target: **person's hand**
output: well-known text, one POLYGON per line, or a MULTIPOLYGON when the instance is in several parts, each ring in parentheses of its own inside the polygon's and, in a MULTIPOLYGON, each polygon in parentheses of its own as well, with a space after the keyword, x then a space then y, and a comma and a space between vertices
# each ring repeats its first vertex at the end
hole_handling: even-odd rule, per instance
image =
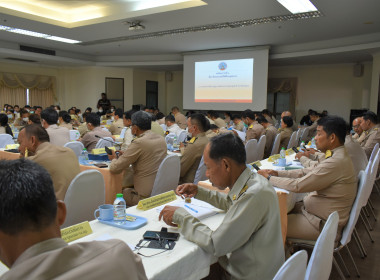
POLYGON ((259 170, 256 172, 266 178, 268 178, 269 175, 276 176, 278 176, 278 172, 274 170, 268 169, 263 169, 259 170))
POLYGON ((299 160, 302 156, 304 156, 308 157, 308 156, 307 152, 298 152, 295 157, 295 158, 299 160))
POLYGON ((167 225, 175 227, 178 227, 178 225, 174 224, 172 221, 174 213, 179 207, 173 206, 165 206, 161 212, 160 212, 159 216, 159 220, 160 222, 162 218, 163 220, 167 225))
POLYGON ((111 150, 112 154, 110 155, 108 155, 109 160, 112 161, 112 160, 117 158, 116 155, 115 151, 113 150, 111 150))
POLYGON ((314 153, 318 151, 312 148, 309 148, 305 150, 310 154, 316 154, 314 153))
POLYGON ((181 142, 179 147, 182 148, 186 147, 185 146, 183 142, 181 142))
POLYGON ((196 196, 198 191, 198 186, 194 184, 190 183, 186 183, 186 184, 179 185, 176 189, 176 194, 182 197, 191 197, 189 198, 196 196))

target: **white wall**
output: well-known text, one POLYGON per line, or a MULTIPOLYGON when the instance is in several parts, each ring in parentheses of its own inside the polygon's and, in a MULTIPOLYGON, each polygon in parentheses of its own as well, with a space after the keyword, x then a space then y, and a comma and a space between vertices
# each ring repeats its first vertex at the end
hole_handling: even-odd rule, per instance
POLYGON ((327 110, 329 114, 339 115, 348 121, 351 109, 360 109, 364 107, 368 107, 369 101, 369 93, 371 86, 372 64, 365 64, 363 77, 353 77, 353 64, 342 64, 338 65, 326 65, 275 67, 269 68, 268 78, 297 78, 296 120, 299 121, 302 116, 306 114, 309 108, 319 111, 327 110))

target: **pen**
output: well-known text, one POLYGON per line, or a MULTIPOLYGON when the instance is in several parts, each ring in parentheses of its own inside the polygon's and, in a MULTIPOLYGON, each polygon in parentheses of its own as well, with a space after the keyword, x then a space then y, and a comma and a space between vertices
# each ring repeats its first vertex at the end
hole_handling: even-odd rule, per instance
POLYGON ((184 206, 189 209, 196 213, 198 213, 198 211, 197 210, 192 208, 186 204, 184 206))

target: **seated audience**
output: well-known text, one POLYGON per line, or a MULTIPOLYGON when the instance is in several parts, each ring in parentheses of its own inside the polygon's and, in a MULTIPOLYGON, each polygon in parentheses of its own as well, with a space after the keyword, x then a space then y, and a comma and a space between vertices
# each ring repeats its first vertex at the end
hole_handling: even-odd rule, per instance
POLYGON ((292 212, 288 214, 288 220, 287 237, 311 240, 317 239, 329 215, 334 211, 338 211, 339 215, 338 231, 336 240, 339 240, 343 229, 348 220, 352 205, 357 193, 357 181, 356 176, 352 162, 344 146, 346 131, 346 123, 342 118, 334 116, 328 116, 319 120, 318 119, 317 134, 315 138, 317 148, 325 154, 326 159, 321 162, 315 167, 287 171, 261 170, 258 173, 268 179, 272 185, 297 193, 309 193, 302 201, 296 204, 292 212))
POLYGON ((8 134, 12 136, 13 138, 13 133, 11 128, 8 123, 8 118, 6 114, 0 113, 0 134, 8 134))
POLYGON ((270 156, 272 149, 274 141, 277 135, 277 130, 273 125, 271 122, 270 124, 266 117, 262 116, 260 116, 255 120, 257 120, 259 124, 261 124, 264 128, 265 129, 264 134, 266 137, 266 142, 264 152, 264 158, 268 158, 270 156))
POLYGON ((88 132, 89 132, 87 125, 86 118, 89 113, 85 112, 87 113, 84 113, 82 117, 83 121, 83 122, 78 128, 79 134, 80 132, 80 136, 82 139, 84 135, 88 132))
POLYGON ((58 114, 58 121, 59 127, 63 127, 68 129, 71 130, 73 129, 71 122, 71 117, 67 111, 60 111, 58 114))
POLYGON ((20 159, 9 161, 0 161, 0 214, 0 260, 11 269, 4 274, 0 279, 91 279, 106 278, 121 279, 126 277, 134 280, 147 279, 140 257, 134 254, 125 243, 117 239, 76 243, 69 245, 61 238, 60 226, 64 223, 66 215, 66 206, 62 200, 56 201, 52 181, 47 171, 39 165, 29 160, 20 159))
POLYGON ((163 129, 156 120, 157 120, 155 115, 151 113, 149 113, 151 116, 152 121, 151 124, 151 130, 152 132, 157 134, 163 137, 165 137, 165 131, 163 129))
POLYGON ((207 168, 206 175, 214 186, 221 190, 231 188, 228 194, 209 190, 190 183, 178 186, 176 190, 177 195, 196 198, 207 202, 218 208, 225 210, 226 214, 220 226, 214 230, 203 224, 183 208, 172 206, 165 206, 158 217, 171 226, 177 226, 181 234, 187 239, 197 244, 204 250, 214 256, 218 257, 218 263, 211 266, 209 279, 272 279, 284 261, 284 250, 281 229, 279 204, 276 193, 267 180, 257 174, 252 172, 246 166, 246 157, 244 144, 238 136, 230 133, 219 135, 211 139, 204 151, 204 161, 207 168))
POLYGON ((361 146, 364 150, 369 160, 370 157, 373 149, 378 142, 380 145, 380 133, 377 116, 374 112, 368 111, 363 115, 363 120, 360 125, 363 130, 365 134, 365 138, 363 140, 360 144, 361 146))
POLYGON ((293 132, 292 128, 293 122, 292 118, 287 116, 284 116, 281 121, 280 138, 280 145, 279 149, 281 150, 282 147, 284 147, 286 150, 291 137, 291 136, 293 132))
POLYGON ((123 117, 123 124, 126 129, 124 134, 123 143, 121 146, 121 150, 126 150, 129 146, 133 140, 134 136, 133 138, 131 127, 132 123, 131 118, 132 115, 130 111, 128 112, 124 112, 123 117))
POLYGON ((160 125, 163 124, 165 124, 165 116, 162 112, 158 112, 156 115, 157 121, 160 125))
POLYGON ((213 124, 211 124, 209 130, 205 132, 205 134, 208 139, 212 138, 220 133, 219 131, 219 127, 217 125, 213 124))
POLYGON ((42 125, 41 122, 41 117, 38 115, 34 114, 30 114, 29 117, 28 123, 29 125, 31 124, 35 124, 42 125))
POLYGON ((317 131, 317 123, 320 118, 320 116, 316 111, 312 111, 310 114, 310 120, 313 122, 311 126, 309 126, 309 132, 305 143, 309 142, 316 135, 317 131))
POLYGON ((88 127, 89 132, 86 133, 81 140, 82 143, 89 153, 94 149, 96 145, 101 138, 108 137, 112 137, 112 134, 108 131, 105 130, 100 127, 100 118, 98 114, 94 113, 91 113, 86 116, 87 129, 88 127))
POLYGON ((262 110, 261 114, 265 117, 268 122, 269 123, 273 125, 273 127, 276 123, 276 120, 274 116, 268 109, 263 109, 265 110, 262 110))
POLYGON ((310 115, 313 110, 311 109, 309 109, 308 112, 308 114, 302 117, 301 122, 300 120, 300 125, 303 126, 310 126, 314 123, 313 122, 312 120, 311 122, 310 115))
POLYGON ((49 142, 49 136, 46 130, 40 125, 32 124, 34 125, 29 125, 22 129, 18 135, 19 151, 22 157, 25 157, 36 162, 45 168, 49 173, 52 178, 57 199, 63 200, 67 190, 73 178, 80 173, 80 169, 78 159, 74 152, 71 149, 54 145, 49 142))
POLYGON ((232 119, 233 123, 233 128, 242 132, 244 131, 244 123, 239 115, 233 115, 232 119))
MULTIPOLYGON (((292 113, 289 111, 284 111, 283 113, 282 111, 281 118, 281 119, 285 116, 291 117, 293 121, 292 131, 293 129, 293 131, 297 131, 298 129, 297 123, 295 121, 292 117, 292 113)), ((281 122, 279 122, 279 128, 281 128, 281 122)))
POLYGON ((222 119, 220 118, 218 113, 212 110, 211 110, 207 113, 209 114, 211 119, 215 124, 218 128, 226 127, 226 122, 222 119))
POLYGON ((352 138, 360 144, 364 139, 366 135, 360 125, 363 120, 363 118, 362 117, 358 117, 354 119, 352 123, 352 127, 355 133, 352 137, 352 138))
POLYGON ((175 121, 181 129, 186 129, 186 126, 187 122, 186 118, 183 114, 179 112, 179 108, 177 106, 173 106, 175 107, 172 107, 171 111, 174 117, 175 117, 175 121))
POLYGON ((149 113, 142 111, 138 111, 132 115, 132 134, 136 136, 136 137, 125 151, 121 151, 121 156, 117 159, 114 150, 108 159, 112 160, 109 168, 112 173, 120 173, 122 172, 133 173, 133 182, 123 182, 123 194, 128 206, 132 206, 137 204, 142 199, 149 197, 151 193, 156 175, 160 164, 167 154, 167 149, 165 139, 151 131, 151 117, 149 113), (130 165, 132 165, 132 170, 130 169, 130 165))
POLYGON ((173 115, 169 115, 165 117, 165 121, 167 134, 172 133, 176 134, 177 138, 183 130, 175 123, 175 119, 173 115))
POLYGON ((14 125, 16 127, 19 129, 27 125, 29 120, 29 112, 25 110, 21 110, 20 113, 20 117, 15 120, 14 125))
POLYGON ((256 115, 253 111, 249 110, 245 110, 243 113, 243 119, 244 123, 248 126, 248 128, 246 132, 246 137, 245 142, 246 142, 251 139, 256 139, 258 142, 260 138, 264 133, 264 127, 255 120, 256 119, 256 115))
POLYGON ((180 161, 181 165, 180 174, 180 183, 190 182, 194 182, 195 175, 202 157, 204 149, 209 140, 204 133, 209 129, 209 125, 206 118, 203 114, 193 114, 188 118, 187 123, 188 131, 192 136, 191 140, 188 142, 186 147, 183 147, 183 143, 181 143, 181 148, 182 156, 180 161))
POLYGON ((68 129, 64 127, 58 127, 57 123, 58 121, 58 114, 55 110, 51 108, 46 108, 48 109, 43 110, 41 114, 41 123, 42 125, 46 130, 49 135, 50 141, 51 144, 59 146, 63 146, 68 142, 70 141, 70 134, 69 129, 68 129))
POLYGON ((110 131, 112 135, 120 135, 121 131, 124 127, 123 120, 123 113, 122 109, 119 108, 115 110, 114 115, 114 122, 110 125, 109 130, 110 131))
POLYGON ((227 127, 231 127, 229 126, 233 125, 232 118, 232 114, 229 112, 224 112, 224 122, 226 123, 227 127))

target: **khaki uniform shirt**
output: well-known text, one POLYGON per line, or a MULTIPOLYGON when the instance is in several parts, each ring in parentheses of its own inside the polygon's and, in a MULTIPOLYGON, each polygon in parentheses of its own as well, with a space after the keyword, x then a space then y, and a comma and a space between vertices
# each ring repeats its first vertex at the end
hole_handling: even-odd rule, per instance
POLYGON ((185 116, 179 112, 173 117, 175 117, 175 121, 179 126, 182 129, 186 129, 187 125, 187 120, 185 116))
POLYGON ((63 146, 68 142, 70 142, 70 134, 69 129, 62 127, 58 127, 58 126, 54 124, 55 125, 50 125, 46 130, 49 135, 50 141, 51 144, 59 146, 63 146))
POLYGON ((110 137, 113 135, 108 131, 104 130, 99 126, 97 127, 85 134, 81 141, 82 143, 89 153, 94 149, 97 143, 97 142, 101 139, 94 136, 96 135, 102 137, 102 138, 106 137, 110 137))
POLYGON ((360 136, 356 133, 352 136, 352 140, 353 139, 360 144, 362 143, 366 136, 365 132, 363 131, 361 135, 360 136))
POLYGON ((114 123, 110 125, 109 130, 110 131, 112 135, 120 135, 121 131, 124 127, 123 120, 122 118, 117 119, 119 120, 112 122, 114 123))
POLYGON ((316 166, 326 158, 325 153, 317 152, 314 153, 316 154, 310 154, 310 156, 309 157, 303 156, 300 159, 300 163, 301 163, 303 167, 307 168, 310 167, 314 167, 316 166))
POLYGON ((279 150, 280 148, 280 151, 283 146, 286 150, 290 139, 293 132, 292 128, 285 127, 284 129, 281 129, 280 136, 280 143, 279 150))
POLYGON ((357 179, 352 162, 344 146, 341 146, 331 151, 332 155, 323 161, 315 167, 288 171, 278 171, 279 177, 271 176, 270 183, 275 186, 297 193, 311 192, 304 198, 304 205, 303 214, 316 229, 320 231, 320 220, 326 221, 329 215, 334 211, 338 211, 339 217, 338 232, 340 233, 343 228, 346 224, 348 220, 352 205, 356 196, 357 190, 357 179))
POLYGON ((180 183, 193 183, 194 181, 195 175, 202 157, 204 149, 207 144, 209 140, 204 133, 199 133, 197 136, 192 138, 188 143, 185 149, 183 150, 182 155, 180 162, 181 166, 180 171, 180 183))
POLYGON ((220 127, 218 128, 226 127, 226 122, 222 119, 219 117, 218 118, 214 120, 216 126, 220 127))
POLYGON ((80 137, 82 137, 88 132, 89 132, 88 128, 87 127, 87 123, 85 122, 78 127, 79 134, 80 132, 80 137))
POLYGON ((14 126, 20 129, 21 128, 27 125, 28 123, 29 122, 25 122, 22 118, 17 118, 14 123, 14 126))
POLYGON ((277 130, 273 125, 269 125, 265 130, 266 142, 264 153, 264 158, 268 158, 270 155, 274 141, 278 131, 277 130))
POLYGON ((151 123, 151 130, 152 132, 157 134, 163 137, 165 137, 165 132, 162 127, 157 123, 159 122, 153 121, 151 123))
POLYGON ((234 123, 234 129, 238 130, 242 132, 243 132, 244 128, 244 124, 243 121, 240 121, 236 126, 234 123))
POLYGON ((31 246, 20 255, 10 270, 0 277, 1 280, 24 279, 54 279, 58 280, 77 279, 120 279, 143 280, 147 279, 143 265, 140 257, 134 254, 126 244, 122 241, 115 239, 104 241, 97 241, 77 243, 69 245, 60 238, 52 238, 31 246))
POLYGON ((63 127, 68 129, 71 130, 73 129, 72 124, 68 123, 63 123, 65 122, 61 123, 60 122, 59 127, 63 127))
POLYGON ((370 158, 371 154, 373 149, 377 143, 380 143, 380 131, 379 126, 376 125, 369 130, 362 133, 365 133, 365 137, 361 143, 360 144, 361 146, 364 150, 366 154, 368 159, 370 158))
POLYGON ((146 197, 150 196, 156 175, 160 164, 167 154, 167 146, 164 138, 148 130, 132 141, 127 150, 117 159, 112 160, 109 168, 112 173, 120 173, 123 171, 128 169, 130 165, 132 165, 133 171, 133 177, 134 189, 139 196, 146 197))
POLYGON ((256 139, 258 142, 260 138, 263 134, 264 134, 265 130, 263 126, 262 125, 255 122, 256 123, 252 123, 248 128, 246 132, 246 142, 251 139, 256 139))
POLYGON ((129 146, 131 143, 133 139, 134 138, 132 134, 131 129, 130 127, 127 127, 125 132, 123 140, 123 144, 121 146, 121 150, 126 150, 129 146))
POLYGON ((263 280, 272 279, 284 261, 284 250, 281 232, 280 212, 277 195, 266 179, 250 171, 249 169, 245 169, 235 183, 228 194, 209 190, 199 187, 196 198, 207 202, 218 208, 227 211, 224 219, 217 229, 213 230, 201 223, 183 208, 177 209, 173 216, 173 222, 179 225, 179 230, 185 238, 197 244, 207 252, 217 257, 220 264, 231 275, 231 279, 263 280))
POLYGON ((209 129, 209 130, 205 132, 205 136, 209 139, 210 139, 218 135, 218 134, 213 131, 214 130, 209 129))
POLYGON ((48 142, 44 142, 39 145, 34 156, 27 157, 31 160, 39 164, 45 168, 49 173, 52 178, 53 183, 56 196, 58 200, 64 200, 66 192, 70 184, 74 177, 80 173, 79 161, 76 155, 71 149, 54 145, 48 142))
POLYGON ((312 138, 316 136, 317 130, 317 125, 318 127, 317 122, 319 120, 315 120, 311 126, 309 126, 309 132, 307 138, 305 142, 306 144, 310 141, 311 141, 312 138))

